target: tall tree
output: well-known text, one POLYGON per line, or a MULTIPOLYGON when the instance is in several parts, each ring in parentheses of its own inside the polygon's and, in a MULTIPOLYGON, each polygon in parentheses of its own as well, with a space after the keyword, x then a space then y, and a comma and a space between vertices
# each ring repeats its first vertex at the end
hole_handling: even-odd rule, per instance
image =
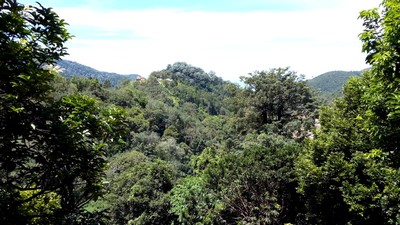
POLYGON ((51 67, 67 52, 64 43, 71 37, 65 28, 66 24, 52 9, 41 6, 25 6, 14 0, 0 1, 0 191, 0 224, 74 224, 82 220, 80 212, 85 203, 99 195, 102 182, 103 170, 106 165, 104 147, 108 140, 117 140, 124 126, 124 112, 114 107, 100 111, 96 101, 86 96, 76 95, 64 97, 57 101, 51 99, 51 85, 56 71, 51 67))
POLYGON ((398 224, 400 220, 400 190, 397 184, 400 177, 399 149, 400 131, 399 121, 400 59, 399 37, 400 29, 400 2, 396 0, 384 0, 379 8, 362 11, 359 17, 364 20, 365 31, 359 35, 363 45, 363 51, 367 53, 366 62, 372 65, 372 69, 364 73, 361 78, 353 78, 345 85, 343 98, 339 99, 332 107, 323 107, 320 114, 321 130, 317 131, 315 140, 311 141, 306 152, 299 159, 296 170, 300 183, 299 189, 304 195, 307 202, 306 206, 308 210, 306 217, 311 223, 324 224, 398 224))
POLYGON ((295 72, 291 71, 287 68, 276 68, 269 71, 256 72, 247 77, 241 77, 242 81, 246 84, 246 90, 243 97, 247 99, 244 113, 245 122, 250 125, 252 129, 261 130, 265 129, 271 124, 276 124, 278 129, 283 133, 292 134, 293 130, 284 128, 290 122, 296 120, 300 122, 294 130, 300 131, 302 129, 307 130, 308 126, 304 127, 306 120, 312 118, 312 113, 316 108, 316 106, 312 91, 305 81, 299 76, 295 72))

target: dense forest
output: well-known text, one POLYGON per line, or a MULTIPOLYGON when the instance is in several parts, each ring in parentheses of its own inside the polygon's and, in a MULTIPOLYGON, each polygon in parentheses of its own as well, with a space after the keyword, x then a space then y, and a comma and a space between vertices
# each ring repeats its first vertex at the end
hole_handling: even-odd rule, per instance
MULTIPOLYGON (((331 104, 336 97, 342 96, 342 88, 345 83, 352 77, 357 76, 361 76, 362 71, 330 71, 317 76, 310 79, 306 80, 310 87, 316 91, 316 96, 321 100, 323 104, 331 104)), ((65 60, 58 61, 56 66, 59 71, 60 75, 69 78, 80 76, 91 78, 96 78, 102 83, 107 82, 107 85, 117 86, 120 82, 127 79, 130 80, 140 80, 145 78, 139 75, 133 74, 129 75, 125 75, 100 71, 73 61, 65 60)))
POLYGON ((400 47, 400 1, 384 0, 379 8, 360 12, 360 18, 364 23, 364 31, 360 35, 363 51, 367 54, 366 61, 372 67, 361 75, 350 78, 343 87, 341 97, 337 97, 330 105, 324 105, 303 77, 288 68, 277 68, 254 72, 241 77, 244 87, 225 81, 213 73, 183 62, 176 62, 159 71, 154 71, 147 79, 135 80, 126 79, 114 84, 109 80, 80 76, 62 76, 56 65, 68 52, 64 45, 71 37, 66 28, 66 23, 51 9, 41 5, 25 6, 14 0, 2 0, 0 6, 0 224, 271 224, 319 224, 334 225, 357 224, 400 224, 400 47))

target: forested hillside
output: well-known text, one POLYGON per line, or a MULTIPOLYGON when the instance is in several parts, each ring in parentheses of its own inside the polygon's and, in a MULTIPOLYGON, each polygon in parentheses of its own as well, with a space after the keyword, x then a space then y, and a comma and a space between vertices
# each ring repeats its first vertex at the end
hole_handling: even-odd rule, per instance
POLYGON ((375 9, 361 12, 360 17, 364 22, 365 30, 360 36, 371 69, 349 79, 343 87, 343 95, 328 106, 321 106, 308 82, 286 67, 254 72, 242 77, 243 87, 224 80, 215 74, 184 62, 172 63, 159 71, 155 71, 145 80, 124 80, 113 86, 108 79, 78 76, 66 77, 61 75, 56 64, 68 53, 64 45, 71 37, 65 27, 66 23, 52 10, 43 6, 26 7, 12 0, 0 1, 0 224, 94 224, 273 224, 320 224, 325 225, 370 224, 396 225, 400 223, 400 153, 400 51, 398 47, 400 32, 400 3, 393 0, 384 0, 381 12, 375 9))
POLYGON ((135 80, 140 77, 140 76, 136 74, 124 75, 113 73, 99 71, 90 67, 80 64, 79 63, 67 60, 60 60, 56 63, 60 68, 60 74, 70 78, 74 76, 81 76, 95 78, 99 80, 100 82, 104 82, 108 80, 111 84, 113 86, 115 86, 124 79, 135 80))
POLYGON ((318 95, 322 97, 327 103, 332 103, 335 98, 342 96, 342 89, 344 84, 352 77, 358 77, 362 75, 362 71, 332 71, 320 75, 311 79, 307 81, 309 85, 313 88, 318 91, 318 95))

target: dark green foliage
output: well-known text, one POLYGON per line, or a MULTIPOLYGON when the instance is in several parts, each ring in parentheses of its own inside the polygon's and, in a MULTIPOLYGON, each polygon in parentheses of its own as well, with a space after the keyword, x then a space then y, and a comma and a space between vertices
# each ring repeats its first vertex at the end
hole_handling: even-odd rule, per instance
POLYGON ((277 132, 292 137, 304 138, 306 135, 305 131, 309 130, 313 122, 313 113, 317 106, 312 91, 305 81, 295 73, 286 68, 278 68, 268 71, 256 72, 248 77, 241 78, 246 85, 246 89, 242 98, 245 98, 244 107, 239 113, 243 115, 244 129, 253 129, 258 131, 277 132))
MULTIPOLYGON (((102 181, 106 164, 104 147, 109 140, 118 140, 124 127, 124 113, 118 109, 113 107, 101 110, 96 101, 86 96, 78 95, 65 96, 55 95, 56 100, 52 99, 51 84, 55 84, 55 70, 51 68, 60 57, 66 54, 64 42, 70 38, 65 28, 65 23, 50 9, 40 6, 24 6, 12 0, 0 2, 0 72, 0 177, 0 223, 6 224, 76 224, 85 217, 82 209, 87 202, 101 194, 102 181)), ((70 92, 68 87, 63 92, 70 92)))
POLYGON ((397 98, 400 85, 399 78, 399 57, 398 42, 400 5, 398 1, 384 0, 381 6, 381 11, 374 9, 361 12, 360 17, 364 21, 365 31, 359 36, 363 42, 363 49, 367 54, 366 61, 373 66, 371 70, 364 72, 361 78, 352 78, 344 87, 343 98, 336 101, 332 107, 323 107, 320 114, 321 130, 316 135, 316 139, 310 142, 308 147, 297 163, 297 171, 299 179, 299 189, 305 197, 308 210, 307 217, 311 223, 322 224, 398 224, 400 217, 399 204, 399 188, 394 188, 399 178, 399 152, 400 128, 397 115, 398 103, 397 98))
POLYGON ((35 147, 40 140, 48 135, 43 131, 48 113, 43 107, 41 101, 45 99, 50 88, 49 83, 54 75, 43 67, 51 65, 62 56, 66 54, 63 44, 70 37, 64 27, 65 23, 52 11, 42 6, 26 8, 15 1, 0 1, 0 8, 0 110, 0 172, 1 176, 0 187, 1 196, 0 203, 0 220, 2 224, 9 224, 14 223, 19 224, 26 223, 31 219, 23 212, 18 210, 25 200, 19 193, 23 190, 42 190, 39 194, 53 190, 42 188, 40 182, 46 183, 47 179, 41 179, 43 172, 37 169, 33 162, 28 166, 28 162, 40 161, 38 153, 44 150, 42 146, 35 147))
POLYGON ((183 224, 192 224, 196 223, 207 224, 280 224, 284 222, 294 222, 296 218, 296 211, 294 205, 298 199, 296 194, 293 170, 294 160, 299 152, 298 146, 295 142, 281 136, 263 134, 259 135, 251 135, 242 142, 242 148, 238 153, 218 152, 213 149, 207 149, 200 155, 194 159, 193 163, 197 176, 184 179, 180 185, 173 189, 171 199, 173 208, 170 210, 178 216, 178 221, 183 224))
POLYGON ((220 221, 215 217, 222 209, 223 205, 217 196, 215 192, 211 189, 207 188, 207 184, 205 180, 201 177, 193 177, 189 176, 181 180, 174 188, 171 193, 171 206, 170 213, 176 214, 177 218, 177 222, 181 224, 215 224, 220 221))
POLYGON ((176 177, 176 171, 172 166, 165 162, 160 160, 150 161, 142 154, 137 152, 127 152, 117 156, 111 162, 111 167, 108 172, 110 181, 109 187, 110 193, 105 196, 110 205, 110 224, 164 224, 168 221, 172 221, 173 215, 169 214, 169 203, 167 194, 173 187, 176 177))

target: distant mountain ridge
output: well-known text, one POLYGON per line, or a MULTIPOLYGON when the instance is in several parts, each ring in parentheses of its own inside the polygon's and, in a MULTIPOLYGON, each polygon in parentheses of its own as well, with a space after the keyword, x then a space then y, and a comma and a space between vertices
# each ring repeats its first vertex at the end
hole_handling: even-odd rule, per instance
MULTIPOLYGON (((318 91, 320 96, 330 102, 336 97, 341 96, 342 87, 347 80, 351 77, 357 76, 361 76, 362 71, 331 71, 322 74, 307 81, 310 86, 314 89, 318 91)), ((133 80, 142 79, 144 78, 137 74, 122 75, 115 73, 105 72, 97 70, 88 66, 83 65, 79 63, 68 60, 61 60, 57 63, 61 70, 61 74, 66 77, 80 76, 97 78, 101 82, 109 80, 114 87, 120 82, 125 79, 133 80)), ((178 64, 172 67, 168 69, 174 68, 178 66, 183 63, 178 64)))
POLYGON ((362 71, 331 71, 320 75, 312 79, 308 80, 308 82, 310 86, 316 89, 321 91, 323 93, 331 93, 341 91, 341 89, 343 85, 350 77, 357 76, 361 76, 362 71))
POLYGON ((142 77, 140 75, 136 74, 122 75, 120 74, 107 72, 99 71, 93 68, 83 65, 79 63, 67 60, 61 60, 57 63, 61 70, 61 74, 66 77, 80 76, 97 78, 100 82, 105 82, 103 81, 109 80, 113 86, 115 86, 120 82, 125 79, 135 80, 137 79, 141 79, 142 77))
POLYGON ((332 102, 334 98, 342 95, 342 88, 345 83, 349 80, 349 78, 357 76, 360 77, 363 71, 331 71, 322 74, 307 81, 311 87, 319 92, 318 94, 328 102, 332 102))

